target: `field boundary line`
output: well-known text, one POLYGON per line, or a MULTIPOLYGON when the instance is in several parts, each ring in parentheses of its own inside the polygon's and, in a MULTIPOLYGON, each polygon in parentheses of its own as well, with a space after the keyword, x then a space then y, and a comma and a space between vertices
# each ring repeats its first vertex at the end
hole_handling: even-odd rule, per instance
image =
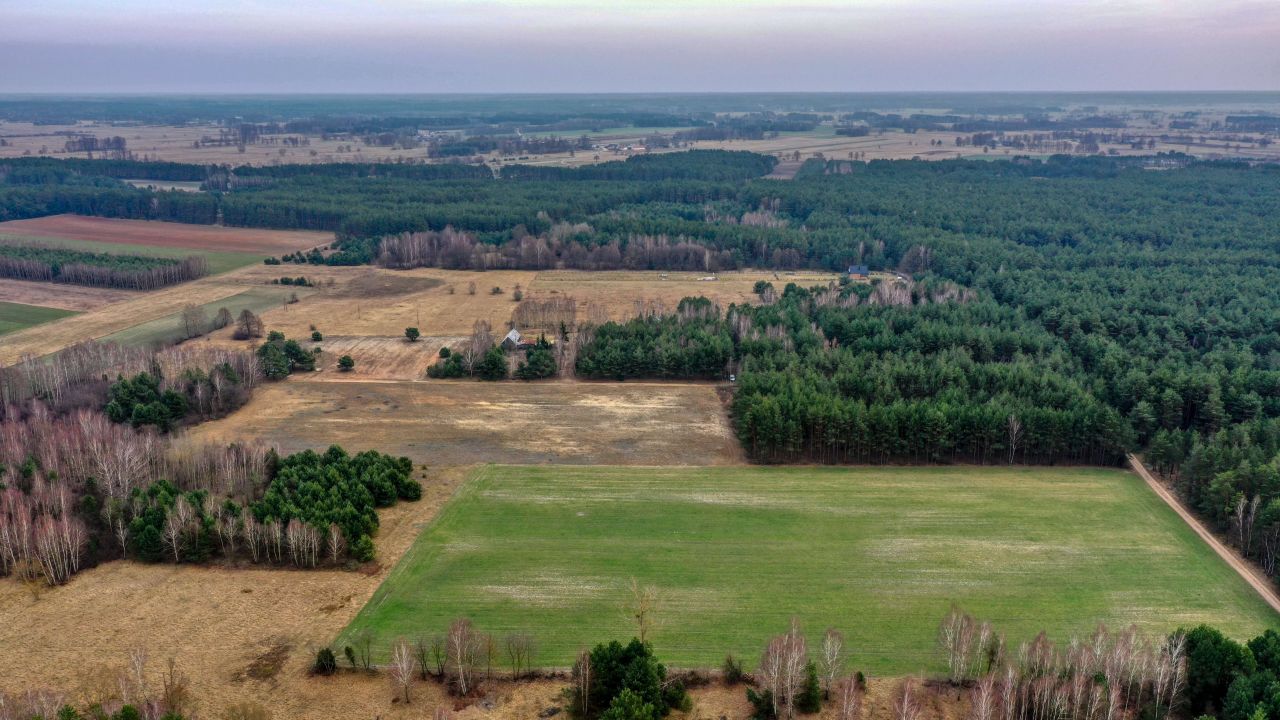
POLYGON ((1233 569, 1252 587, 1273 610, 1280 614, 1280 598, 1265 577, 1261 577, 1246 560, 1219 540, 1196 518, 1190 512, 1172 492, 1154 477, 1136 454, 1128 454, 1128 460, 1131 467, 1164 502, 1233 569))
POLYGON ((430 550, 419 543, 422 535, 437 525, 451 504, 462 495, 464 490, 476 482, 491 475, 492 464, 486 464, 471 470, 444 502, 432 518, 419 528, 409 546, 381 580, 368 599, 345 626, 335 635, 334 644, 338 644, 364 614, 377 609, 390 596, 390 580, 402 573, 410 566, 410 559, 430 550))

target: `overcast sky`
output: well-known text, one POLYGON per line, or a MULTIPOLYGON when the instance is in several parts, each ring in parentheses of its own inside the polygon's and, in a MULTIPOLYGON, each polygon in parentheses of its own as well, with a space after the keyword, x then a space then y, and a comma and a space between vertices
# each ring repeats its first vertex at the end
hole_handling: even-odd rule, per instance
POLYGON ((0 92, 534 92, 1015 90, 1280 90, 1280 0, 647 0, 79 0, 0 0, 0 92))

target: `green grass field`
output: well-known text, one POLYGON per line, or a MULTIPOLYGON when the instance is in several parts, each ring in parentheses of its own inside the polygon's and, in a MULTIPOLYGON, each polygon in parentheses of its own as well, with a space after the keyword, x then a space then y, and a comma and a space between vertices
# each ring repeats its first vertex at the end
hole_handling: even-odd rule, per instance
POLYGON ((0 335, 72 315, 78 314, 73 311, 55 308, 0 301, 0 335))
MULTIPOLYGON (((201 305, 207 320, 212 321, 220 308, 228 308, 234 319, 244 308, 256 313, 281 306, 291 294, 297 293, 300 298, 310 293, 304 288, 285 286, 269 286, 249 290, 215 301, 201 305)), ((122 345, 143 346, 169 344, 182 339, 185 334, 180 308, 173 313, 99 338, 105 342, 114 342, 122 345)))
POLYGON ((150 257, 183 258, 192 255, 202 256, 208 261, 210 274, 218 274, 249 265, 260 263, 268 254, 214 251, 176 247, 163 247, 125 243, 116 243, 41 236, 26 236, 10 233, 0 233, 0 244, 19 245, 41 245, 49 247, 58 247, 82 251, 150 257))
POLYGON ((729 651, 753 664, 769 635, 779 633, 795 615, 814 639, 828 626, 845 631, 857 667, 874 673, 895 674, 939 667, 934 641, 938 623, 952 602, 998 626, 1013 646, 1043 629, 1060 639, 1103 622, 1160 631, 1208 621, 1235 637, 1247 638, 1280 619, 1136 477, 1118 470, 1070 468, 660 468, 491 466, 478 470, 421 536, 337 642, 339 648, 367 628, 383 658, 394 639, 441 633, 452 617, 467 616, 487 632, 529 631, 538 641, 541 666, 568 666, 578 648, 633 633, 623 613, 630 577, 659 588, 661 625, 652 637, 661 657, 675 666, 717 666, 729 651))

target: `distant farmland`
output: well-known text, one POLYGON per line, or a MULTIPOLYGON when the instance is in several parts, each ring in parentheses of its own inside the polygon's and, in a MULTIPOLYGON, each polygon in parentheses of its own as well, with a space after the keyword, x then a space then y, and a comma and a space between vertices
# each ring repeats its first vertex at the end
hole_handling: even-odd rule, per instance
POLYGON ((206 258, 214 274, 259 262, 266 256, 282 254, 326 244, 334 240, 331 233, 234 228, 153 221, 115 219, 72 215, 59 215, 0 223, 0 244, 30 244, 34 242, 51 246, 93 252, 104 252, 152 257, 181 257, 195 253, 206 258))
POLYGON ((1118 470, 1047 468, 657 468, 491 466, 479 470, 417 542, 339 640, 339 648, 367 629, 383 658, 392 641, 443 632, 451 618, 469 616, 479 628, 498 635, 523 630, 538 640, 537 665, 567 667, 580 647, 633 634, 623 611, 631 578, 658 588, 662 601, 654 642, 663 658, 676 666, 717 666, 727 653, 753 660, 770 633, 780 632, 794 615, 813 637, 832 626, 847 633, 855 667, 883 675, 938 668, 934 642, 938 622, 952 602, 997 625, 1014 647, 1043 628, 1059 639, 1072 632, 1088 632, 1096 622, 1162 632, 1207 621, 1238 638, 1250 637, 1276 621, 1276 615, 1136 477, 1118 470))
POLYGON ((72 311, 55 308, 0 301, 0 335, 76 314, 72 311))

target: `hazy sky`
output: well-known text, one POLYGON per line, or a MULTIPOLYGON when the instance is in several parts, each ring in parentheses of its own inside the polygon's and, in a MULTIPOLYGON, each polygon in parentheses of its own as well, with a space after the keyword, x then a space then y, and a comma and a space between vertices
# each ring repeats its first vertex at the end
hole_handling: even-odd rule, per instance
POLYGON ((201 0, 0 0, 0 92, 513 92, 1019 90, 1280 90, 1280 0, 763 0, 201 0))

